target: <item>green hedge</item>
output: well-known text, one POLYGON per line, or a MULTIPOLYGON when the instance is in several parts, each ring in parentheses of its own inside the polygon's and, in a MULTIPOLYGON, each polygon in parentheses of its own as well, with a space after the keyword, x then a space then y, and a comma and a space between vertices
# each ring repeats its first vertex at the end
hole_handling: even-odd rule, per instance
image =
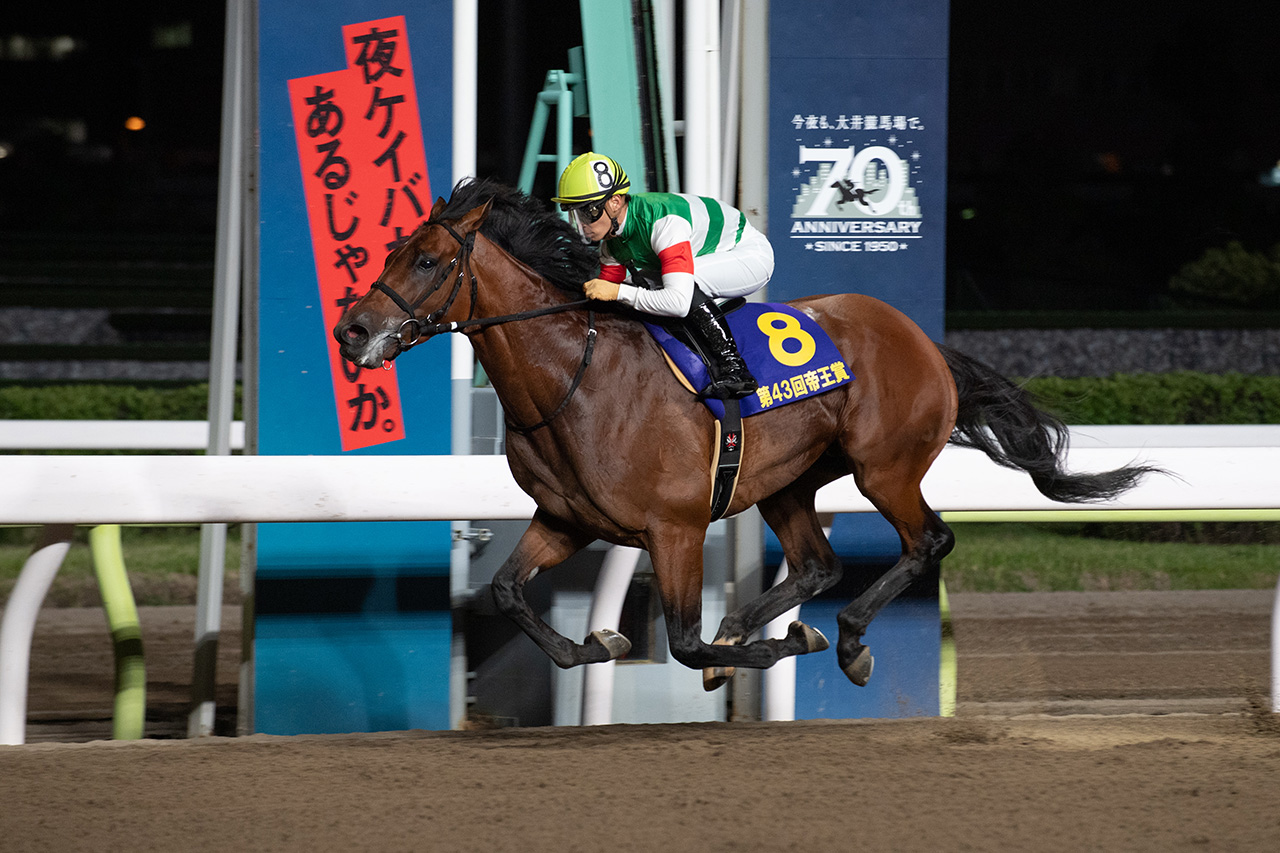
MULTIPOLYGON (((207 382, 167 386, 118 384, 11 385, 0 388, 0 419, 105 420, 202 420, 207 417, 209 388, 207 382)), ((235 417, 241 418, 241 389, 237 385, 236 394, 235 417)))
MULTIPOLYGON (((1024 383, 1049 409, 1071 424, 1220 424, 1280 423, 1280 376, 1216 375, 1186 372, 1162 374, 1120 374, 1102 378, 1072 378, 1038 377, 1024 383)), ((167 386, 118 384, 16 385, 0 387, 0 419, 200 420, 206 418, 208 387, 206 383, 167 386)), ((241 417, 240 392, 237 387, 236 418, 241 417)))
POLYGON ((1042 377, 1029 380, 1024 384, 1045 406, 1073 424, 1280 424, 1280 376, 1255 376, 1232 373, 1217 375, 1189 372, 1175 372, 1164 374, 1119 374, 1108 377, 1059 378, 1042 377))

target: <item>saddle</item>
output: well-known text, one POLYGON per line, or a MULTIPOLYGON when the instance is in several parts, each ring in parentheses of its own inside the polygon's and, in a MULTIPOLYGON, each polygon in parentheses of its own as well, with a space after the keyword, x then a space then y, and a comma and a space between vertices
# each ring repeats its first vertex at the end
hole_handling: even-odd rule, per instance
MULTIPOLYGON (((750 303, 738 297, 721 305, 740 352, 760 386, 755 393, 737 401, 700 397, 716 419, 715 450, 712 461, 712 521, 721 518, 732 500, 743 450, 743 419, 833 390, 855 379, 844 358, 824 330, 806 314, 781 303, 750 303)), ((710 382, 706 360, 678 322, 660 324, 645 320, 644 324, 661 348, 674 375, 689 392, 695 395, 710 382)))

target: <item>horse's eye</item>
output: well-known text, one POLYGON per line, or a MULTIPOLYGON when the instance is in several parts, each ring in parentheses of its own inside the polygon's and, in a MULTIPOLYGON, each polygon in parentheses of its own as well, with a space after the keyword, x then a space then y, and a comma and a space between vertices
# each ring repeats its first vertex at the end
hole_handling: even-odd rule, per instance
POLYGON ((416 266, 423 271, 428 271, 434 268, 437 264, 436 258, 424 254, 417 257, 416 266))

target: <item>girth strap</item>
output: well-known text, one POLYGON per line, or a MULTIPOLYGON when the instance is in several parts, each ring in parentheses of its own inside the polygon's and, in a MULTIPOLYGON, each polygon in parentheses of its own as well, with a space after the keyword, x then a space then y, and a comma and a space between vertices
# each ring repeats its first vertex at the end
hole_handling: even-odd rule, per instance
POLYGON ((714 476, 711 507, 711 520, 716 521, 723 517, 730 505, 736 488, 742 454, 743 438, 742 420, 740 414, 740 401, 736 399, 724 400, 725 415, 716 425, 716 457, 713 461, 714 476))

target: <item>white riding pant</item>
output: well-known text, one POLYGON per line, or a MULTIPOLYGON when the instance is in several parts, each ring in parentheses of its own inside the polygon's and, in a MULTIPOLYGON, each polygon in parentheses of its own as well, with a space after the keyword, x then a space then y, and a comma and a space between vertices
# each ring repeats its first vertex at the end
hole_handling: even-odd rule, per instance
POLYGON ((771 244, 762 233, 747 222, 739 242, 731 251, 713 253, 694 258, 694 281, 707 295, 718 298, 729 298, 748 295, 762 288, 771 278, 774 268, 774 254, 771 244))

